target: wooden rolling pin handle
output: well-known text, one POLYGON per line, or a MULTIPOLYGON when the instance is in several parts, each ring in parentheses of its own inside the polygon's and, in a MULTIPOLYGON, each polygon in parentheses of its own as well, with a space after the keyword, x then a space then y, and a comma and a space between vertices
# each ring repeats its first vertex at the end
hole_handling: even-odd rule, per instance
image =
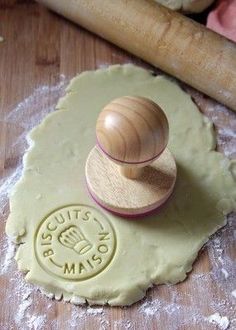
POLYGON ((38 1, 82 26, 132 53, 159 68, 183 81, 236 111, 236 45, 225 38, 209 30, 203 26, 180 14, 170 10, 150 0, 78 0, 71 1, 63 0, 38 0, 38 1))
POLYGON ((118 164, 122 175, 130 179, 135 179, 141 176, 144 167, 152 163, 165 150, 168 140, 169 127, 166 116, 161 108, 157 104, 150 100, 142 97, 125 96, 114 100, 104 107, 99 116, 97 121, 96 128, 97 144, 100 150, 112 161, 118 164))

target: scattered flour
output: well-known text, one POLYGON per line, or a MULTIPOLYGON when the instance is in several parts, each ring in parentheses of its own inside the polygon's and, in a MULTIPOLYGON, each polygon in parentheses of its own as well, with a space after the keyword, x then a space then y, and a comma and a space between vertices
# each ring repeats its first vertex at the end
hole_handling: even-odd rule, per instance
POLYGON ((236 131, 232 130, 234 129, 225 128, 221 128, 221 130, 220 128, 218 132, 220 132, 218 133, 224 136, 235 138, 236 138, 236 131))
MULTIPOLYGON (((0 150, 0 156, 4 153, 7 160, 14 150, 18 157, 13 167, 10 163, 9 169, 5 164, 5 176, 0 178, 0 218, 6 219, 8 203, 8 196, 12 188, 20 177, 22 169, 21 160, 26 149, 27 145, 25 137, 31 128, 39 123, 46 114, 53 110, 56 103, 68 82, 64 76, 60 76, 60 81, 57 85, 52 87, 46 86, 42 86, 38 88, 28 97, 24 101, 20 103, 5 117, 0 117, 0 125, 8 124, 9 129, 19 132, 17 138, 8 146, 8 150, 0 150)), ((19 306, 13 312, 11 322, 3 325, 0 316, 0 328, 12 329, 37 330, 45 330, 44 326, 47 319, 46 314, 38 314, 32 310, 33 302, 32 294, 37 291, 37 288, 33 287, 26 282, 23 275, 16 269, 13 259, 15 254, 16 246, 4 235, 0 242, 0 276, 6 277, 9 282, 9 300, 3 302, 10 305, 19 306)), ((0 36, 0 42, 2 41, 0 36)))
POLYGON ((28 322, 27 320, 27 325, 30 329, 34 330, 38 330, 43 329, 44 325, 45 327, 46 319, 46 315, 41 315, 37 316, 33 315, 29 320, 28 322))
POLYGON ((226 280, 229 276, 229 274, 226 269, 222 268, 221 271, 223 274, 226 280))
MULTIPOLYGON (((165 330, 178 330, 184 328, 191 328, 203 330, 208 329, 211 324, 221 330, 236 329, 236 322, 234 310, 236 294, 235 285, 236 264, 230 256, 229 252, 234 243, 236 236, 235 216, 231 214, 228 218, 228 225, 219 232, 206 244, 211 264, 210 270, 192 273, 187 281, 183 283, 184 289, 180 291, 177 286, 171 285, 162 286, 151 291, 154 298, 151 298, 149 292, 146 299, 130 308, 114 309, 104 306, 103 308, 78 306, 49 299, 43 295, 39 294, 36 287, 25 282, 24 277, 16 268, 16 264, 12 260, 15 253, 15 246, 5 237, 0 242, 0 275, 9 281, 8 301, 3 302, 17 307, 13 314, 10 323, 0 323, 0 328, 5 329, 43 330, 74 329, 89 329, 89 323, 92 319, 93 329, 108 330, 112 328, 119 330, 129 330, 150 329, 150 320, 160 325, 164 320, 165 330), (217 292, 213 297, 208 294, 207 289, 213 282, 217 292), (206 301, 210 316, 206 317, 203 301, 206 301), (37 306, 43 306, 42 312, 37 308, 37 306), (165 290, 164 298, 161 290, 165 290), (112 313, 114 321, 110 321, 112 313)), ((8 147, 9 151, 0 150, 0 154, 7 152, 18 155, 15 163, 5 170, 5 177, 0 178, 0 217, 6 219, 8 203, 7 196, 21 174, 21 159, 27 147, 25 137, 29 130, 40 122, 46 114, 54 110, 57 100, 62 94, 68 82, 62 75, 58 84, 52 87, 46 86, 39 87, 28 97, 20 103, 5 117, 0 119, 0 123, 7 124, 9 128, 19 132, 18 137, 8 147)), ((233 129, 235 122, 235 115, 224 107, 217 105, 212 101, 207 110, 207 114, 214 122, 218 130, 218 143, 220 150, 224 151, 226 155, 232 158, 236 156, 236 135, 233 129), (227 128, 221 126, 220 121, 221 116, 228 118, 227 128)), ((107 66, 101 63, 100 67, 107 66)))
POLYGON ((87 314, 90 315, 96 316, 99 315, 104 314, 103 309, 104 308, 96 308, 88 307, 86 311, 87 314))
POLYGON ((236 298, 236 290, 233 290, 231 293, 234 298, 236 298))
POLYGON ((9 238, 5 238, 2 242, 2 246, 1 244, 0 247, 1 255, 3 255, 3 260, 0 264, 1 265, 0 272, 0 276, 7 273, 9 269, 11 264, 11 260, 12 260, 15 254, 16 247, 15 244, 13 244, 9 238))
POLYGON ((219 312, 209 316, 207 319, 210 323, 217 325, 220 328, 218 329, 224 330, 228 329, 230 323, 227 317, 223 316, 224 317, 220 316, 219 312))
POLYGON ((70 324, 69 324, 71 329, 72 328, 78 327, 79 324, 81 324, 81 320, 84 320, 85 318, 86 313, 85 310, 78 312, 78 307, 72 305, 71 315, 70 324))
POLYGON ((134 326, 131 322, 130 320, 118 320, 120 321, 115 321, 114 324, 114 329, 117 330, 121 330, 119 329, 126 330, 133 330, 133 329, 135 330, 134 326))
MULTIPOLYGON (((32 302, 32 298, 30 296, 32 292, 33 291, 29 288, 25 288, 24 292, 22 294, 21 301, 18 308, 17 312, 14 319, 15 319, 15 321, 16 325, 20 326, 22 323, 22 321, 25 316, 27 309, 31 306, 32 302)), ((34 316, 33 317, 34 319, 34 316)))
MULTIPOLYGON (((22 166, 20 165, 15 169, 16 170, 7 177, 0 178, 0 216, 4 216, 4 212, 5 212, 8 201, 7 199, 8 195, 9 194, 11 189, 20 177, 22 169, 22 166)), ((0 156, 1 154, 1 149, 0 151, 0 156)))
POLYGON ((160 311, 161 305, 160 301, 157 299, 153 301, 146 301, 140 306, 139 311, 140 312, 146 316, 152 316, 156 315, 156 313, 160 311))

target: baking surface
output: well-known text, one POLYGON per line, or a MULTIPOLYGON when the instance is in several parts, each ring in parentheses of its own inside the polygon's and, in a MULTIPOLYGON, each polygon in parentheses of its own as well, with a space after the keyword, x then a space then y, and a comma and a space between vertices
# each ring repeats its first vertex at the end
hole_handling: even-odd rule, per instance
MULTIPOLYGON (((236 329, 236 284, 235 241, 236 233, 235 216, 230 216, 228 225, 217 233, 203 250, 187 280, 177 285, 164 285, 149 290, 146 299, 128 308, 96 308, 80 307, 52 300, 44 296, 32 286, 25 283, 23 276, 17 269, 13 256, 14 248, 6 239, 4 231, 5 223, 9 211, 6 202, 6 193, 15 181, 20 172, 21 159, 26 147, 25 136, 32 126, 38 124, 45 114, 52 111, 70 78, 85 70, 90 70, 111 64, 131 62, 149 68, 149 66, 71 23, 30 1, 4 1, 0 1, 0 34, 6 40, 0 44, 0 214, 0 329, 146 329, 171 330, 232 329, 236 329)), ((236 158, 236 114, 219 105, 189 88, 201 108, 215 123, 218 133, 219 148, 230 158, 236 158)))

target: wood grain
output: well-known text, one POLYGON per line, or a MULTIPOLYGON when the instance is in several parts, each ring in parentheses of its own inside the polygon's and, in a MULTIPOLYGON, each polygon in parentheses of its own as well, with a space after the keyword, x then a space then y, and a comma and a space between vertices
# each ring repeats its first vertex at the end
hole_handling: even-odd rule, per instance
POLYGON ((107 156, 121 165, 138 166, 145 166, 156 158, 165 148, 168 142, 168 134, 169 132, 168 121, 164 112, 157 104, 145 98, 129 96, 125 96, 116 99, 107 104, 99 115, 97 120, 96 129, 96 133, 98 145, 107 156))
MULTIPOLYGON (((0 46, 0 178, 4 177, 12 171, 16 164, 22 160, 22 151, 15 148, 10 148, 22 129, 20 125, 16 128, 2 120, 17 104, 33 93, 34 89, 42 85, 53 86, 60 82, 60 74, 64 74, 69 79, 80 72, 97 68, 103 65, 132 62, 150 69, 149 65, 98 38, 31 1, 18 1, 6 0, 0 4, 0 33, 5 40, 0 46)), ((99 317, 88 314, 84 322, 79 322, 87 307, 77 307, 57 301, 53 301, 36 291, 32 294, 33 304, 25 311, 30 315, 46 315, 46 322, 42 329, 47 330, 76 329, 82 330, 105 329, 125 330, 125 322, 131 321, 131 329, 164 330, 217 330, 216 326, 206 322, 194 322, 187 311, 190 307, 202 315, 207 316, 219 311, 214 304, 224 302, 227 315, 233 315, 234 307, 229 297, 225 293, 221 286, 215 285, 215 278, 211 275, 211 271, 217 261, 209 258, 208 254, 209 248, 203 250, 200 256, 194 265, 194 270, 186 281, 175 286, 159 286, 148 291, 147 299, 151 301, 157 299, 161 302, 181 304, 184 308, 174 314, 174 322, 170 325, 172 319, 171 312, 161 307, 152 315, 144 315, 138 311, 142 304, 138 303, 130 308, 104 308, 105 314, 101 322, 99 317), (196 281, 193 276, 209 274, 213 281, 206 282, 202 291, 196 289, 196 281), (79 313, 80 317, 76 319, 76 323, 73 327, 70 322, 75 311, 79 313), (206 298, 212 296, 211 302, 206 298)), ((16 291, 14 279, 22 278, 16 267, 16 263, 12 260, 7 274, 0 276, 0 329, 6 330, 13 329, 29 329, 27 316, 23 319, 19 327, 14 321, 23 296, 16 291)), ((202 111, 214 119, 214 109, 221 106, 188 88, 199 104, 202 111)), ((216 121, 217 129, 230 129, 235 132, 235 117, 233 113, 221 111, 220 115, 216 121)), ((8 205, 0 213, 0 240, 5 242, 5 222, 8 215, 8 205)), ((223 252, 235 259, 235 243, 229 243, 223 252)), ((232 232, 227 228, 219 233, 223 241, 228 241, 232 232)), ((224 142, 226 146, 234 140, 229 137, 224 142)), ((228 277, 227 284, 231 284, 234 278, 228 277)), ((0 251, 0 259, 6 252, 0 251)), ((47 98, 51 98, 49 89, 47 98)))

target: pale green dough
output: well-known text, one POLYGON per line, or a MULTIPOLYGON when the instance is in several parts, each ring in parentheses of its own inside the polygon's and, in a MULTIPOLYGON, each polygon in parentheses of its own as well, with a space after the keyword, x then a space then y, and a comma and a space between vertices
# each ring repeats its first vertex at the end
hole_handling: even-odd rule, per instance
POLYGON ((30 133, 32 145, 24 158, 24 170, 21 178, 13 190, 10 199, 10 215, 7 222, 6 230, 8 235, 21 244, 17 250, 16 259, 20 270, 27 272, 26 280, 36 284, 58 298, 63 294, 64 299, 79 303, 87 301, 92 304, 129 305, 142 298, 147 290, 152 284, 173 283, 183 281, 190 270, 199 250, 213 232, 225 224, 224 215, 236 209, 236 193, 235 182, 232 175, 236 164, 225 158, 223 154, 215 152, 215 136, 211 122, 200 113, 190 97, 177 84, 162 76, 155 77, 143 69, 130 65, 118 66, 84 73, 71 80, 64 97, 57 104, 57 111, 47 116, 44 121, 30 133), (110 100, 125 95, 135 95, 147 97, 158 103, 166 112, 170 126, 170 139, 168 147, 174 155, 177 163, 178 171, 177 183, 172 197, 158 214, 138 220, 123 219, 112 215, 97 206, 87 193, 84 170, 86 159, 95 142, 95 123, 99 112, 110 100), (79 230, 82 230, 85 237, 81 239, 79 230), (75 228, 75 239, 73 243, 72 232, 75 228), (68 205, 72 205, 61 210, 53 211, 68 205), (53 249, 51 259, 48 249, 53 249), (60 226, 56 220, 63 222, 60 226))
POLYGON ((164 6, 169 8, 173 10, 180 10, 184 12, 192 12, 199 13, 201 12, 211 5, 214 1, 215 0, 154 0, 164 6))

